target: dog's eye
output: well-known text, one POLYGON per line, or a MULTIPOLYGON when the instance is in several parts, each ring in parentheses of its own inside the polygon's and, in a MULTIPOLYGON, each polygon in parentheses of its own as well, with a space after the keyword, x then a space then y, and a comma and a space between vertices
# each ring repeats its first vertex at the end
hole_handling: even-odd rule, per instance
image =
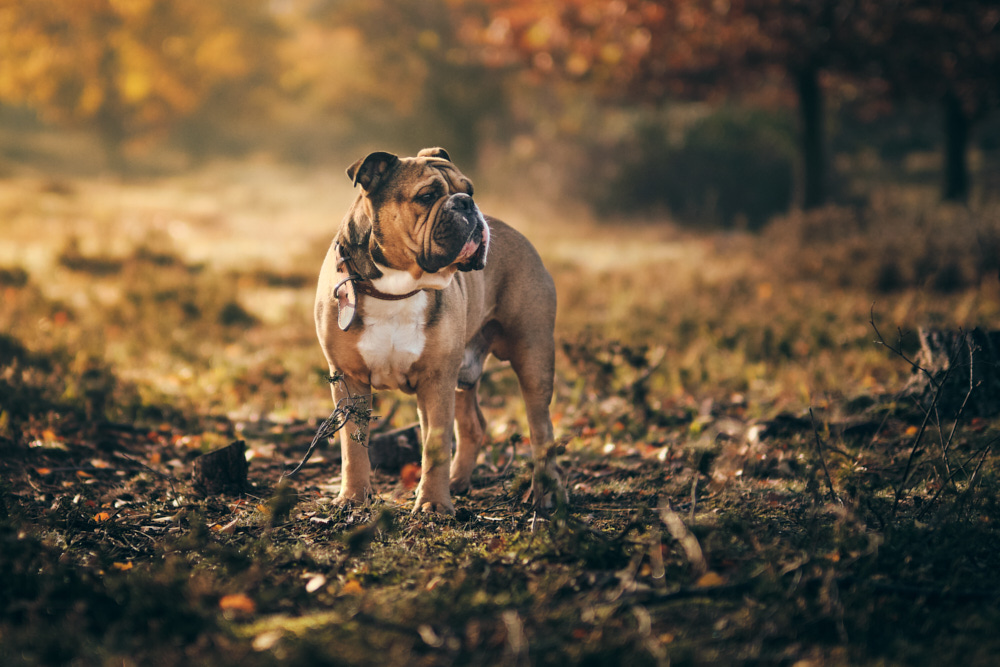
POLYGON ((432 203, 436 200, 438 196, 436 192, 432 191, 417 196, 417 201, 424 205, 428 205, 432 203))

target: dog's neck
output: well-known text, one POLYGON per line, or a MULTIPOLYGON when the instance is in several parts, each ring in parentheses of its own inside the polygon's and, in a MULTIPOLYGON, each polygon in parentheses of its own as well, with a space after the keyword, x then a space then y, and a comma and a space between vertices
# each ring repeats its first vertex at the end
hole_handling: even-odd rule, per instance
POLYGON ((343 268, 339 262, 337 269, 360 279, 354 282, 357 292, 385 300, 395 300, 408 297, 427 289, 438 290, 443 289, 451 283, 455 273, 455 268, 448 268, 442 271, 414 276, 405 270, 390 268, 378 245, 371 243, 372 222, 364 207, 360 195, 345 217, 335 240, 339 249, 339 258, 343 259, 343 268))

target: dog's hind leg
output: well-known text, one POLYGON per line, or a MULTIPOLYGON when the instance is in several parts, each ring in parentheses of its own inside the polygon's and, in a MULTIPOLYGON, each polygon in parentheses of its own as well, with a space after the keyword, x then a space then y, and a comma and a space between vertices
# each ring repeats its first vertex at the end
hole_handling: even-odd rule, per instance
POLYGON ((414 513, 430 512, 450 515, 454 515, 455 509, 450 497, 449 482, 449 472, 454 436, 453 431, 455 419, 455 393, 452 387, 439 381, 425 384, 417 387, 417 399, 423 442, 421 478, 417 488, 414 513))
POLYGON ((457 445, 455 456, 451 462, 450 477, 451 492, 455 494, 465 492, 470 488, 472 472, 485 437, 486 421, 478 404, 478 391, 485 361, 495 332, 495 324, 487 324, 466 346, 463 356, 463 361, 459 371, 455 408, 457 445))
POLYGON ((550 337, 534 337, 534 345, 518 348, 511 358, 511 363, 517 375, 526 409, 530 432, 532 455, 534 465, 531 489, 532 502, 540 509, 550 509, 558 502, 567 501, 567 495, 555 463, 556 450, 549 407, 553 393, 554 361, 554 340, 550 337))
POLYGON ((470 387, 460 386, 456 393, 456 424, 457 446, 455 455, 451 462, 450 477, 450 487, 453 494, 464 493, 470 488, 472 472, 475 466, 478 454, 485 438, 486 420, 480 408, 477 395, 479 384, 478 380, 470 387))

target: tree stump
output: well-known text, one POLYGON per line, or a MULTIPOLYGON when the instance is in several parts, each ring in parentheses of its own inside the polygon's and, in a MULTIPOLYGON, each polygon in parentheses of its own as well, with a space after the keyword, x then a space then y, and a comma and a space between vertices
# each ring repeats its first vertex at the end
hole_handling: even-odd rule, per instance
POLYGON ((370 436, 368 450, 369 458, 372 468, 377 468, 384 471, 399 471, 407 463, 421 463, 422 449, 420 431, 418 423, 409 426, 397 429, 384 433, 370 436))
POLYGON ((923 370, 915 369, 906 389, 906 393, 917 398, 928 409, 937 395, 937 408, 942 417, 955 419, 961 409, 963 417, 989 417, 1000 413, 1000 331, 984 331, 979 328, 967 331, 939 330, 919 328, 920 349, 914 362, 923 370))
POLYGON ((245 456, 246 447, 244 440, 238 440, 225 447, 205 454, 194 460, 192 478, 194 488, 205 495, 238 494, 248 490, 247 476, 249 464, 245 456))

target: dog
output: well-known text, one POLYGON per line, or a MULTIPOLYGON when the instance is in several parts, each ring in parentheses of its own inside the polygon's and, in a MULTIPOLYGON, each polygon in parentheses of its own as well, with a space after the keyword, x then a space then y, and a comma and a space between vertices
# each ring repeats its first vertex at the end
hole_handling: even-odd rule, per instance
MULTIPOLYGON (((544 509, 567 497, 554 462, 553 429, 549 411, 554 377, 556 294, 554 283, 534 247, 522 234, 499 220, 482 215, 473 198, 473 186, 440 147, 402 158, 387 152, 374 152, 348 167, 347 174, 359 192, 343 220, 324 261, 318 283, 315 310, 316 331, 332 375, 344 378, 332 386, 333 400, 369 395, 372 390, 394 389, 416 395, 422 438, 422 471, 413 512, 455 515, 452 495, 467 491, 487 426, 476 396, 487 355, 509 362, 517 375, 529 423, 533 464, 530 494, 536 506, 544 509)), ((372 495, 366 424, 351 422, 341 430, 342 481, 338 504, 363 503, 372 495)))

